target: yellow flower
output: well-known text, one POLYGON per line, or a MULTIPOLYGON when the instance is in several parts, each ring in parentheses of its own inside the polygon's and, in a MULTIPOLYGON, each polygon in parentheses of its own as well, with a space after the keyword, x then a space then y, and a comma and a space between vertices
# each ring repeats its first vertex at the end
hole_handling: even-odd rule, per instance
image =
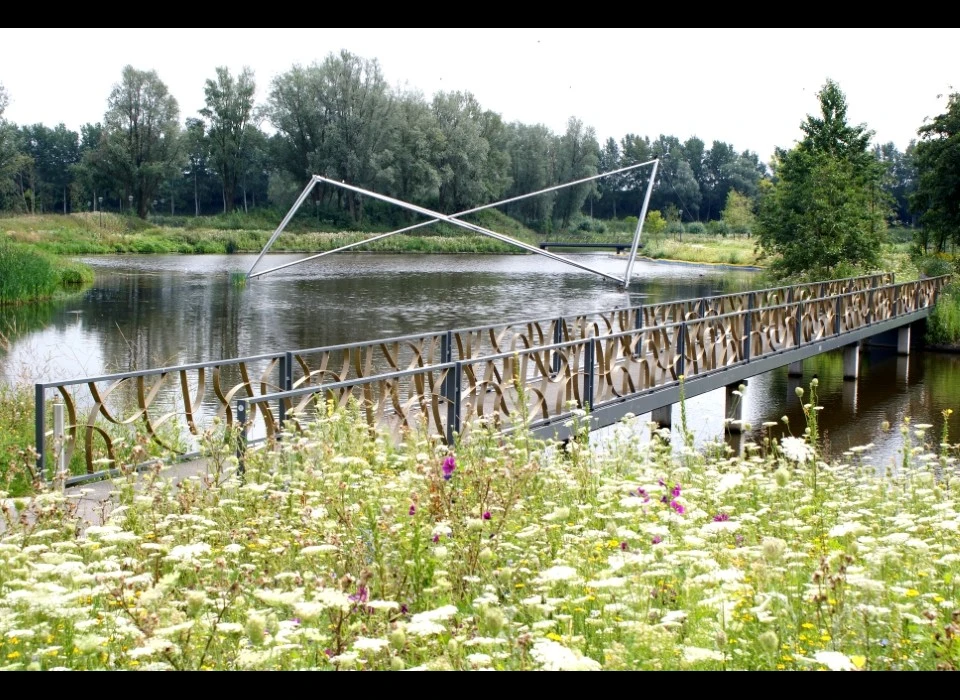
POLYGON ((546 635, 547 639, 549 639, 553 641, 560 642, 563 640, 562 636, 554 632, 551 632, 546 635))
POLYGON ((815 626, 811 623, 807 622, 804 623, 800 626, 804 629, 814 629, 815 626))
POLYGON ((937 595, 932 599, 937 603, 942 603, 945 599, 941 596, 937 595))
POLYGON ((906 591, 905 595, 908 597, 916 597, 920 595, 920 593, 918 590, 911 588, 906 591))
POLYGON ((858 669, 862 669, 866 662, 866 657, 861 655, 854 655, 850 657, 852 662, 858 669))
POLYGON ((831 637, 827 634, 822 634, 820 637, 820 641, 824 642, 828 642, 831 641, 831 637))
POLYGON ((10 653, 8 653, 6 658, 11 660, 19 658, 21 655, 19 651, 15 651, 10 653))

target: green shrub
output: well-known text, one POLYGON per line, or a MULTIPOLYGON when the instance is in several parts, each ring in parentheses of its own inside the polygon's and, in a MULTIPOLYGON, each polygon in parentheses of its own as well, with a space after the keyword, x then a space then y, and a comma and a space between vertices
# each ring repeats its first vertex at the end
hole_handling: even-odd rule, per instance
POLYGON ((0 305, 31 301, 51 296, 60 286, 61 280, 55 264, 55 260, 48 255, 24 245, 0 241, 0 305))
POLYGON ((950 274, 954 271, 953 267, 949 261, 939 256, 924 257, 917 261, 917 265, 920 271, 928 277, 936 277, 950 274))
POLYGON ((944 289, 927 321, 927 331, 926 338, 927 342, 935 345, 952 344, 960 342, 960 284, 955 283, 944 289))
POLYGON ((684 227, 682 223, 678 221, 672 221, 667 224, 666 229, 666 233, 671 234, 681 234, 685 231, 684 227))
POLYGON ((706 226, 702 223, 698 221, 687 224, 686 228, 686 232, 692 234, 702 234, 706 232, 706 226))
POLYGON ((707 224, 707 229, 711 234, 725 236, 729 234, 729 228, 726 222, 722 220, 717 220, 711 221, 707 224))

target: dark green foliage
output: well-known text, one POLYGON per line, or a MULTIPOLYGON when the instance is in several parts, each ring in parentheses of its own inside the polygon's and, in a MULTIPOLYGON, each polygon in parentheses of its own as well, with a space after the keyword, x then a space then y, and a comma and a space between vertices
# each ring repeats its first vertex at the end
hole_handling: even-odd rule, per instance
POLYGON ((920 140, 916 145, 914 161, 917 170, 918 180, 916 190, 911 199, 914 210, 920 212, 924 238, 920 241, 925 249, 931 243, 937 251, 944 251, 947 241, 960 242, 960 92, 949 95, 947 110, 919 129, 920 140))
POLYGON ((690 223, 686 225, 686 232, 692 234, 702 234, 706 232, 706 227, 702 222, 696 221, 690 223))
POLYGON ((774 256, 773 269, 786 276, 805 275, 815 277, 836 276, 841 268, 866 269, 877 267, 885 231, 887 199, 881 187, 883 169, 869 148, 870 131, 863 125, 852 127, 847 124, 845 98, 836 83, 829 80, 819 94, 821 113, 819 117, 809 116, 801 126, 806 137, 789 152, 778 148, 774 185, 762 198, 759 214, 759 242, 767 255, 774 256))

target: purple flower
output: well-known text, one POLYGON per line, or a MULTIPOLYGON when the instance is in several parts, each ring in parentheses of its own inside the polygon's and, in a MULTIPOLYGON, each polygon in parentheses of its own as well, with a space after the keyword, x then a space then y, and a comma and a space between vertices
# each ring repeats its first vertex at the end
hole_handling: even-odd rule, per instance
POLYGON ((646 491, 642 488, 638 488, 637 491, 638 496, 644 499, 643 503, 645 503, 649 502, 650 498, 646 491))
POLYGON ((358 588, 356 593, 348 596, 349 600, 356 602, 365 602, 368 598, 368 589, 362 585, 358 587, 358 588))
POLYGON ((400 610, 401 614, 407 614, 409 609, 408 610, 408 606, 405 604, 401 604, 400 610))
POLYGON ((621 541, 620 544, 620 549, 625 552, 628 548, 628 543, 625 541, 621 541))
POLYGON ((677 485, 676 483, 671 491, 671 495, 675 498, 681 495, 681 488, 679 483, 677 483, 677 485))
POLYGON ((408 513, 410 516, 414 516, 416 512, 416 506, 413 504, 411 504, 408 513))
POLYGON ((661 487, 666 487, 666 484, 664 480, 659 478, 658 483, 661 487))
POLYGON ((660 501, 665 504, 668 504, 669 502, 669 498, 665 495, 661 497, 660 501))
POLYGON ((729 515, 723 512, 721 512, 713 517, 713 522, 725 522, 729 520, 729 515))
POLYGON ((744 536, 739 534, 738 533, 735 537, 736 546, 739 547, 743 545, 744 540, 744 536))
POLYGON ((662 537, 658 535, 652 538, 651 543, 651 544, 656 545, 662 542, 662 537))
POLYGON ((485 511, 482 516, 483 520, 490 520, 492 516, 490 512, 489 511, 485 511))
POLYGON ((433 544, 434 543, 438 543, 440 538, 439 535, 440 534, 435 534, 432 539, 433 544))
POLYGON ((670 506, 679 514, 685 514, 685 507, 681 504, 675 500, 670 502, 670 506))
POLYGON ((442 465, 443 477, 445 480, 449 480, 451 478, 456 467, 456 463, 454 455, 448 455, 444 460, 442 465))

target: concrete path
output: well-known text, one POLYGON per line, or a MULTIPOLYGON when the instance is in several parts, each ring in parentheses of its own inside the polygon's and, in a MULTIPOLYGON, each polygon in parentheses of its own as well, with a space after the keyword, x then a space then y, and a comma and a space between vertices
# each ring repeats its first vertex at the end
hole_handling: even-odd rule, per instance
MULTIPOLYGON (((91 525, 101 525, 107 519, 115 504, 114 497, 117 487, 114 480, 107 479, 65 488, 63 494, 76 503, 76 513, 82 530, 91 525)), ((189 477, 207 475, 207 461, 203 459, 196 459, 188 461, 179 462, 161 467, 160 476, 170 481, 175 485, 189 477)), ((0 536, 7 530, 7 517, 18 518, 24 515, 16 503, 23 499, 0 499, 0 507, 8 516, 0 518, 0 536)), ((135 488, 141 489, 152 476, 154 472, 150 470, 144 470, 137 473, 135 488)), ((30 520, 30 511, 28 507, 24 514, 30 520)))

